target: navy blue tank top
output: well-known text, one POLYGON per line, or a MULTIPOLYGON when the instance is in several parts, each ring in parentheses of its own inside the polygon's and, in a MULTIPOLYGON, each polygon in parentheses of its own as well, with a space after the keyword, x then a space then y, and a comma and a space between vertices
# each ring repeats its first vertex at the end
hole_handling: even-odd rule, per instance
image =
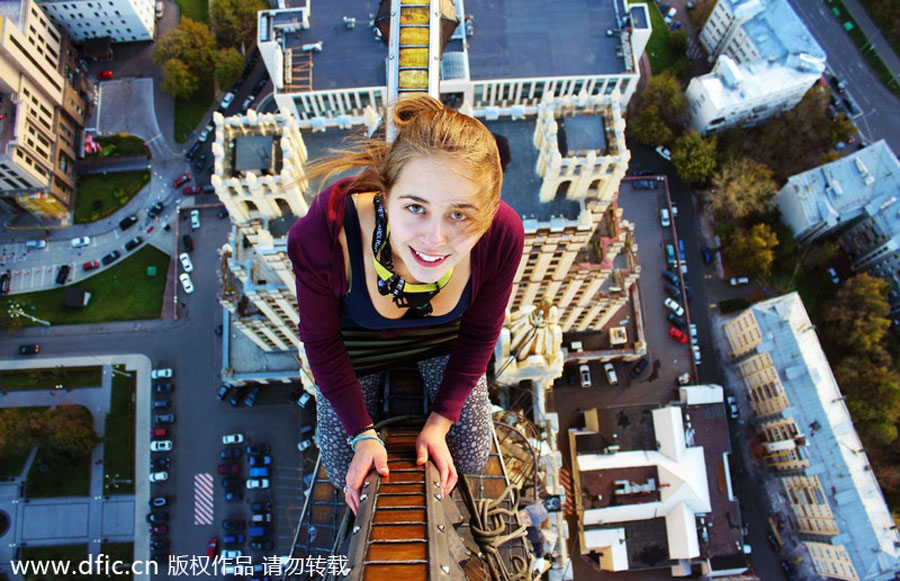
POLYGON ((344 227, 350 259, 350 277, 349 292, 342 297, 342 328, 347 329, 361 328, 377 330, 435 326, 451 322, 461 317, 470 301, 471 293, 471 276, 468 280, 461 297, 455 308, 447 314, 422 318, 408 318, 392 319, 382 316, 374 307, 365 282, 365 270, 363 258, 364 248, 362 243, 359 219, 354 203, 350 195, 347 195, 345 204, 344 227))

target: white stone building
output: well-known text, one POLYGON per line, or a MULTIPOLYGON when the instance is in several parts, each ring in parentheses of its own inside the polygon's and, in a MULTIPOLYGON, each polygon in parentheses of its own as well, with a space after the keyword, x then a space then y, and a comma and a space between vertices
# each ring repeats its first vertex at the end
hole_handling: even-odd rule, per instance
POLYGON ((108 37, 111 42, 149 41, 154 39, 156 23, 155 16, 155 0, 38 0, 39 4, 55 24, 67 32, 74 42, 82 42, 88 39, 108 37))

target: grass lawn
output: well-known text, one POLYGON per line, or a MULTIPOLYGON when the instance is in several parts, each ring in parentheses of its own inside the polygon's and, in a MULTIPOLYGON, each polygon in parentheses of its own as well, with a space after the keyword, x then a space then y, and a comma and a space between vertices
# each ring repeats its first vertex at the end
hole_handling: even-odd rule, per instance
POLYGON ((141 138, 131 135, 111 135, 97 137, 93 140, 103 148, 99 153, 87 155, 86 157, 95 157, 138 156, 143 155, 150 159, 151 155, 150 149, 141 138))
POLYGON ((176 0, 181 17, 187 17, 193 20, 207 23, 209 22, 208 7, 208 3, 204 0, 176 0))
MULTIPOLYGON (((648 11, 650 15, 652 27, 652 34, 646 48, 646 52, 650 60, 652 74, 657 74, 674 66, 677 60, 669 45, 669 36, 670 32, 656 3, 648 2, 648 11)), ((645 0, 632 0, 632 3, 637 2, 642 2, 645 0)))
MULTIPOLYGON (((105 542, 101 544, 101 553, 109 556, 109 563, 120 561, 124 563, 130 563, 133 561, 134 547, 134 543, 111 543, 105 542)), ((126 576, 120 575, 111 577, 118 580, 133 579, 133 575, 130 574, 126 576)))
POLYGON ((52 459, 45 453, 44 449, 40 447, 29 471, 26 483, 26 496, 30 498, 38 498, 76 496, 88 496, 90 492, 91 455, 87 454, 76 462, 66 461, 56 461, 52 459))
MULTIPOLYGON (((26 561, 67 561, 71 562, 77 566, 77 563, 86 559, 88 552, 88 547, 85 543, 76 545, 61 545, 37 547, 38 546, 23 546, 21 552, 21 560, 26 561)), ((49 579, 62 579, 62 576, 40 576, 32 574, 24 577, 26 580, 49 579)))
MULTIPOLYGON (((25 465, 29 451, 18 454, 4 453, 0 450, 0 475, 5 476, 16 476, 20 475, 25 465)), ((13 408, 4 408, 22 416, 25 416, 40 412, 47 407, 17 407, 13 408)))
MULTIPOLYGON (((156 319, 160 317, 170 256, 147 244, 133 254, 122 259, 114 266, 80 282, 77 286, 91 293, 90 304, 84 308, 67 308, 61 303, 65 288, 15 295, 11 298, 20 304, 24 303, 30 314, 55 324, 80 324, 111 321, 156 319), (156 266, 157 274, 151 278, 146 275, 147 266, 156 266)), ((0 308, 6 308, 6 304, 0 303, 0 308)), ((28 321, 33 326, 38 324, 28 321)))
POLYGON ((98 221, 112 214, 133 198, 150 180, 150 172, 146 170, 114 172, 106 174, 86 174, 78 175, 76 183, 75 218, 75 223, 85 223, 98 221))
POLYGON ((208 79, 200 80, 200 88, 189 99, 175 99, 174 137, 177 143, 184 143, 190 134, 202 120, 208 111, 214 100, 214 84, 211 74, 208 79))
MULTIPOLYGON (((104 456, 104 473, 110 478, 127 479, 134 480, 135 418, 135 410, 136 378, 114 373, 112 379, 112 391, 109 412, 106 417, 104 456)), ((134 484, 120 484, 116 487, 107 484, 105 488, 106 493, 134 494, 134 484)), ((124 366, 115 366, 117 370, 125 372, 124 366)))
POLYGON ((60 384, 68 388, 97 387, 101 385, 102 373, 102 368, 97 366, 89 367, 60 367, 20 370, 0 370, 0 386, 9 391, 51 389, 60 384))

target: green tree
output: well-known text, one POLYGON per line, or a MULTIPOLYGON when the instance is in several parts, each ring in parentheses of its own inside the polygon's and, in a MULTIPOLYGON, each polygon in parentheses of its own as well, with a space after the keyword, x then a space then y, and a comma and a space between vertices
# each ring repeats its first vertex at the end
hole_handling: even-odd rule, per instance
POLYGON ((897 423, 900 418, 900 375, 894 367, 890 357, 882 347, 876 345, 871 351, 850 354, 842 358, 834 368, 835 378, 846 398, 848 408, 858 429, 865 438, 870 438, 881 445, 891 444, 897 437, 897 423))
POLYGON ((50 453, 73 459, 82 457, 90 453, 100 440, 93 428, 92 416, 88 409, 79 405, 62 405, 57 408, 45 412, 46 418, 42 443, 47 446, 50 453))
POLYGON ((166 62, 163 68, 164 77, 162 84, 163 90, 177 99, 184 99, 195 93, 199 87, 199 76, 187 66, 183 61, 173 58, 166 62))
POLYGON ((28 414, 23 414, 20 410, 13 408, 2 408, 0 412, 0 453, 7 455, 19 455, 28 452, 35 442, 31 421, 28 414))
POLYGON ((694 185, 705 183, 715 173, 717 162, 717 145, 715 136, 709 140, 704 140, 697 131, 692 130, 681 135, 675 142, 672 149, 672 162, 680 178, 687 183, 694 185))
POLYGON ((642 111, 634 121, 630 125, 631 133, 638 143, 653 147, 659 145, 664 145, 670 143, 673 137, 673 133, 662 118, 658 106, 652 105, 642 111))
POLYGON ((642 96, 644 107, 656 106, 665 122, 673 129, 680 127, 686 117, 688 108, 687 101, 679 79, 672 72, 667 71, 651 77, 642 96))
POLYGON ((748 216, 765 212, 767 203, 776 192, 776 185, 772 177, 772 172, 767 166, 748 158, 738 158, 725 163, 712 178, 710 191, 706 197, 707 208, 720 219, 742 219, 748 216))
POLYGON ((779 242, 776 235, 767 224, 760 223, 755 225, 750 230, 738 229, 730 238, 729 244, 724 249, 726 257, 734 268, 753 276, 762 277, 768 277, 774 257, 774 249, 779 242))
POLYGON ((851 136, 857 132, 857 129, 853 122, 847 118, 845 114, 841 113, 830 123, 826 126, 825 131, 828 146, 832 147, 841 142, 846 142, 851 136))
POLYGON ((12 306, 9 300, 8 300, 1 304, 0 305, 0 328, 11 331, 19 330, 25 325, 25 321, 24 317, 18 316, 11 311, 12 306))
POLYGON ((854 353, 865 353, 870 352, 881 343, 890 324, 888 317, 891 308, 885 296, 889 289, 888 282, 863 272, 847 280, 838 290, 833 300, 826 305, 824 312, 828 337, 838 347, 854 353))
POLYGON ((670 33, 668 40, 669 48, 677 55, 686 55, 688 48, 688 39, 684 30, 680 29, 670 33))
POLYGON ((177 28, 169 31, 158 40, 151 59, 159 66, 164 67, 173 59, 181 61, 190 71, 199 76, 212 68, 214 59, 216 45, 212 34, 205 24, 183 17, 177 28))
POLYGON ((240 77, 244 66, 244 58, 234 47, 224 49, 220 49, 217 54, 215 69, 216 82, 221 86, 230 84, 240 77))
POLYGON ((269 8, 263 0, 217 0, 211 4, 210 13, 210 22, 219 46, 224 48, 231 47, 240 47, 242 51, 253 43, 256 36, 257 12, 269 8))

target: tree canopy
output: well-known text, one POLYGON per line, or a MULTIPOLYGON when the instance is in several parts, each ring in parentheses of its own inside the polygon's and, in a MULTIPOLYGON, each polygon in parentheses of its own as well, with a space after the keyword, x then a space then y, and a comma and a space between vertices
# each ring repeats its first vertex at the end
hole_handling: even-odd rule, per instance
POLYGON ((164 75, 162 85, 163 90, 177 99, 184 99, 190 96, 198 89, 200 80, 198 75, 193 72, 183 61, 173 58, 166 62, 163 68, 164 75))
POLYGON ((890 324, 888 317, 891 308, 885 296, 889 288, 888 282, 864 272, 856 275, 844 282, 836 293, 835 298, 825 307, 824 318, 828 325, 829 339, 836 345, 854 352, 869 353, 881 343, 890 324))
POLYGON ((729 243, 724 250, 727 258, 733 267, 752 276, 761 277, 767 277, 771 270, 771 266, 774 259, 774 249, 779 242, 776 235, 766 223, 758 223, 748 230, 740 229, 730 236, 729 243))
POLYGON ((654 147, 660 145, 666 145, 670 143, 673 137, 673 132, 661 117, 658 106, 652 105, 643 110, 630 125, 631 132, 637 142, 647 146, 654 147))
POLYGON ((767 208, 767 203, 776 192, 776 184, 772 177, 772 171, 766 166, 749 158, 737 158, 725 163, 712 178, 710 190, 706 197, 707 208, 718 218, 742 219, 751 215, 764 213, 767 208))
POLYGON ((684 182, 694 185, 705 183, 714 174, 717 163, 717 145, 715 137, 705 141, 696 130, 683 133, 675 142, 672 149, 672 162, 679 176, 684 182))
POLYGON ((660 114, 672 130, 681 127, 686 117, 688 109, 687 100, 682 89, 680 80, 670 72, 664 72, 650 78, 642 97, 644 107, 656 106, 660 114))
POLYGON ((244 58, 237 49, 230 47, 218 50, 215 66, 215 72, 216 80, 219 85, 229 85, 239 78, 243 70, 244 64, 244 58))
POLYGON ((205 24, 184 17, 175 29, 169 31, 159 39, 152 55, 152 60, 164 71, 163 90, 177 98, 183 98, 192 94, 197 90, 199 81, 213 66, 215 58, 215 41, 210 31, 205 24))
POLYGON ((263 0, 217 0, 210 5, 210 22, 219 46, 225 48, 231 47, 240 48, 243 53, 244 48, 252 44, 256 35, 257 19, 258 10, 267 10, 268 6, 263 0))

